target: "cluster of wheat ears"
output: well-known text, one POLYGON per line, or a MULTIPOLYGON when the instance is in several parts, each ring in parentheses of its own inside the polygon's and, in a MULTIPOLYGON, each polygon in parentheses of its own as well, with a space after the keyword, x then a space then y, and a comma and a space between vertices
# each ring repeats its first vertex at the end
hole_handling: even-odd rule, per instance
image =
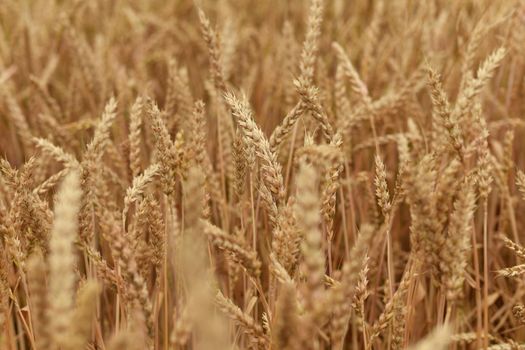
POLYGON ((524 349, 525 331, 525 249, 522 245, 525 205, 525 155, 522 151, 525 121, 525 0, 303 0, 170 0, 0 0, 0 348, 9 350, 232 349, 316 350, 325 349, 524 349))

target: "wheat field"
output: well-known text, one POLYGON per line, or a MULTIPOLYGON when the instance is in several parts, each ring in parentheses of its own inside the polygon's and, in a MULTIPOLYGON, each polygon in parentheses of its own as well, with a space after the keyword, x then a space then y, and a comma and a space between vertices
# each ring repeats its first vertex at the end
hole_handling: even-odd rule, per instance
POLYGON ((0 349, 11 350, 195 350, 448 349, 525 349, 525 233, 525 129, 525 0, 168 0, 0 0, 0 349))

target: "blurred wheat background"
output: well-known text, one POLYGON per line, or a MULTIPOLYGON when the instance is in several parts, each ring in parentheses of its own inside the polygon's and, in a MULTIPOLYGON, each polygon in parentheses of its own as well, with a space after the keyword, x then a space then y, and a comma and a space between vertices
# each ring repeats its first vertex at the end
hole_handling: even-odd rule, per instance
POLYGON ((317 350, 324 349, 525 349, 524 262, 525 160, 525 0, 293 0, 169 0, 0 0, 0 348, 8 350, 233 349, 317 350))

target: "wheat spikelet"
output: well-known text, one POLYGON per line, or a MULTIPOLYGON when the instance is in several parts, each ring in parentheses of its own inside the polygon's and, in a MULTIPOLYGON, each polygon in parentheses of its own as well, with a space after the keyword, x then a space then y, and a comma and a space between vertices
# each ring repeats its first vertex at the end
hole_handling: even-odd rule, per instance
POLYGON ((210 68, 211 74, 213 78, 214 84, 220 93, 224 93, 226 90, 226 84, 223 71, 223 66, 221 54, 221 50, 219 46, 219 41, 216 33, 212 27, 209 20, 201 9, 198 9, 198 14, 201 25, 201 29, 203 37, 206 43, 208 48, 208 52, 210 60, 210 68))
POLYGON ((242 135, 238 132, 237 132, 234 139, 232 150, 232 156, 234 167, 234 188, 235 194, 239 197, 241 197, 245 190, 245 178, 248 171, 248 163, 247 159, 249 156, 242 139, 242 135))
POLYGON ((8 275, 8 261, 4 251, 2 251, 0 266, 0 323, 3 327, 7 325, 8 318, 9 298, 12 293, 9 286, 8 275))
POLYGON ((344 66, 340 63, 338 63, 336 70, 334 86, 334 90, 336 110, 337 126, 339 126, 345 118, 346 113, 351 110, 350 102, 348 98, 346 84, 344 66))
POLYGON ((438 235, 441 227, 436 216, 436 198, 433 191, 436 179, 435 160, 432 155, 426 155, 417 166, 412 165, 405 183, 407 201, 410 206, 412 221, 410 228, 411 232, 411 240, 414 252, 424 252, 424 259, 432 268, 434 273, 437 273, 438 256, 440 239, 438 235))
POLYGON ((459 87, 464 87, 466 82, 472 77, 472 71, 474 67, 476 55, 479 48, 482 42, 483 38, 486 33, 488 28, 481 24, 484 23, 480 20, 475 26, 471 34, 470 35, 469 40, 463 61, 462 70, 462 79, 459 87))
POLYGON ((65 25, 69 42, 77 60, 75 61, 78 63, 82 77, 87 86, 89 92, 97 97, 90 103, 95 103, 98 98, 100 92, 100 83, 98 80, 95 67, 92 60, 89 60, 92 56, 88 46, 86 45, 85 41, 81 40, 77 31, 68 21, 65 25))
POLYGON ((220 292, 217 292, 215 300, 219 308, 230 318, 235 321, 242 326, 244 332, 251 335, 250 340, 258 345, 258 347, 264 348, 268 342, 268 338, 264 332, 263 329, 252 317, 245 313, 230 300, 227 298, 220 292))
POLYGON ((111 217, 108 214, 105 218, 107 227, 107 237, 111 245, 112 251, 122 272, 126 285, 129 289, 131 299, 135 305, 131 306, 140 308, 142 312, 141 318, 143 318, 147 328, 148 334, 151 337, 153 333, 153 314, 151 301, 149 297, 146 284, 142 275, 140 275, 134 252, 131 249, 132 245, 127 236, 123 235, 121 231, 111 217))
POLYGON ((59 147, 54 145, 49 141, 44 139, 37 138, 33 140, 37 147, 41 149, 45 152, 49 154, 58 161, 63 162, 66 166, 71 167, 78 166, 78 162, 75 157, 69 154, 59 147))
POLYGON ((440 121, 447 131, 451 143, 461 159, 463 158, 464 146, 462 131, 458 122, 458 120, 453 117, 446 93, 445 93, 441 84, 439 75, 430 68, 428 69, 429 79, 429 86, 431 90, 431 96, 433 105, 435 109, 435 113, 439 116, 440 121))
POLYGON ((422 340, 412 347, 408 349, 415 350, 442 350, 446 349, 450 340, 450 330, 447 326, 443 326, 434 330, 422 340))
POLYGON ((207 222, 204 225, 204 231, 209 237, 212 243, 218 247, 228 252, 231 256, 232 260, 242 265, 255 280, 259 279, 261 264, 257 257, 256 252, 244 246, 244 244, 239 239, 232 235, 227 234, 219 228, 207 222))
POLYGON ((379 40, 379 30, 382 23, 382 18, 384 14, 384 1, 380 1, 375 4, 373 11, 372 20, 366 30, 365 36, 367 39, 365 42, 365 46, 363 50, 363 57, 362 62, 360 67, 362 72, 362 75, 366 80, 369 75, 370 71, 370 66, 372 62, 374 51, 375 50, 379 40))
POLYGON ((46 327, 48 314, 48 300, 46 282, 46 265, 42 255, 36 251, 28 260, 27 266, 29 281, 29 289, 31 294, 33 325, 37 348, 42 349, 50 348, 51 343, 51 334, 48 333, 50 327, 46 327))
POLYGON ((43 196, 47 193, 58 184, 69 171, 67 168, 62 170, 51 176, 43 182, 36 188, 32 192, 39 195, 39 196, 43 196))
POLYGON ((155 146, 160 167, 160 173, 161 181, 165 194, 171 194, 174 190, 176 177, 177 173, 181 175, 182 160, 180 156, 181 142, 175 143, 171 140, 168 130, 161 116, 161 112, 155 104, 150 105, 149 113, 151 118, 151 126, 155 140, 155 146))
POLYGON ((363 270, 367 260, 366 254, 370 240, 374 231, 373 227, 364 224, 361 228, 359 237, 350 254, 351 257, 343 267, 342 272, 341 283, 333 289, 330 297, 333 310, 333 314, 331 322, 331 329, 333 348, 340 349, 344 344, 344 338, 346 334, 351 305, 357 283, 359 279, 361 271, 363 270))
POLYGON ((143 117, 145 105, 144 101, 142 97, 137 97, 137 98, 131 108, 130 114, 129 135, 130 152, 129 153, 129 162, 133 177, 138 176, 141 171, 142 167, 141 150, 141 128, 143 121, 143 117))
POLYGON ((88 281, 82 287, 77 297, 77 304, 72 319, 72 323, 69 330, 70 338, 68 342, 71 349, 76 349, 84 347, 88 341, 91 335, 93 317, 96 315, 96 308, 92 307, 96 303, 100 290, 100 286, 94 281, 88 281))
POLYGON ((189 292, 187 305, 194 327, 194 333, 197 337, 196 347, 205 350, 216 347, 223 348, 227 347, 226 331, 222 319, 215 315, 214 317, 212 287, 213 277, 210 273, 206 253, 206 246, 205 237, 203 232, 202 207, 204 195, 203 191, 204 175, 195 168, 191 168, 187 181, 184 185, 185 200, 184 205, 184 234, 180 252, 180 262, 182 266, 182 275, 189 292))
MULTIPOLYGON (((321 210, 324 219, 329 240, 331 241, 335 233, 333 228, 334 226, 334 220, 336 212, 336 194, 340 186, 340 178, 344 169, 344 163, 340 158, 336 157, 334 161, 329 165, 327 173, 325 174, 324 187, 322 197, 323 204, 321 210)), ((337 150, 342 148, 342 140, 337 134, 332 141, 337 150)))
POLYGON ((190 87, 184 80, 183 71, 178 68, 177 63, 175 59, 170 59, 168 62, 168 83, 165 100, 164 110, 168 116, 174 116, 173 122, 168 125, 176 124, 177 122, 184 121, 191 116, 193 103, 191 94, 190 87))
POLYGON ((468 182, 465 188, 459 193, 458 198, 454 204, 454 210, 451 215, 447 237, 440 255, 441 259, 440 267, 442 271, 442 282, 446 289, 447 298, 452 301, 457 299, 461 294, 462 287, 465 276, 468 252, 470 249, 470 237, 469 233, 472 227, 471 224, 473 214, 475 207, 475 200, 472 185, 468 182))
POLYGON ((124 207, 122 216, 124 223, 130 205, 144 195, 145 190, 147 185, 154 181, 154 177, 160 172, 160 166, 157 164, 152 164, 140 175, 136 176, 133 180, 132 186, 126 190, 126 195, 124 199, 124 207))
POLYGON ((458 97, 456 105, 453 112, 453 118, 461 122, 465 117, 468 110, 471 106, 475 97, 480 93, 482 89, 493 76, 498 66, 500 65, 506 54, 506 50, 504 48, 500 48, 495 51, 482 63, 478 69, 476 77, 472 77, 465 83, 465 87, 460 96, 458 97))
POLYGON ((107 102, 105 108, 100 121, 95 129, 94 135, 92 141, 87 145, 86 152, 86 161, 95 161, 99 159, 103 154, 104 148, 110 136, 110 129, 117 115, 116 116, 117 103, 116 99, 112 98, 107 102))
MULTIPOLYGON (((457 333, 459 334, 455 334, 451 335, 451 342, 457 342, 461 344, 467 344, 475 342, 478 337, 479 336, 475 333, 457 333)), ((482 335, 483 338, 487 337, 490 340, 495 340, 495 337, 489 334, 488 337, 486 335, 482 335)))
POLYGON ((298 318, 298 309, 296 297, 296 292, 294 286, 290 284, 283 284, 279 297, 277 301, 275 318, 273 326, 272 339, 272 343, 276 348, 286 350, 295 349, 297 345, 296 343, 298 328, 300 325, 298 318))
POLYGON ((191 137, 188 143, 188 147, 193 154, 194 152, 195 162, 197 165, 202 166, 205 162, 205 158, 207 157, 206 148, 206 134, 205 107, 204 102, 200 101, 196 101, 194 105, 192 114, 191 119, 191 127, 192 131, 191 137))
POLYGON ((491 190, 493 178, 492 171, 492 165, 490 160, 490 156, 491 156, 487 140, 489 131, 488 133, 485 120, 480 117, 481 133, 485 136, 479 147, 478 165, 477 182, 479 189, 480 197, 486 199, 488 196, 491 190))
POLYGON ((516 277, 522 275, 525 271, 525 264, 521 264, 513 267, 507 268, 502 269, 498 271, 499 276, 510 277, 516 277))
POLYGON ((302 80, 303 78, 307 85, 311 85, 313 81, 316 56, 319 49, 319 45, 318 43, 321 32, 321 28, 323 9, 323 0, 311 0, 307 27, 307 31, 301 54, 300 69, 302 80))
POLYGON ((137 209, 136 216, 136 221, 133 237, 136 244, 136 250, 137 254, 136 259, 141 273, 145 280, 152 281, 152 272, 154 272, 158 282, 160 282, 161 266, 164 259, 166 243, 166 239, 165 228, 160 204, 151 196, 147 196, 140 203, 137 209))
POLYGON ((361 79, 359 75, 342 47, 338 43, 333 43, 332 46, 335 51, 340 62, 341 62, 343 71, 345 75, 349 80, 352 92, 356 94, 361 102, 367 104, 371 103, 369 95, 368 89, 365 84, 361 79))
POLYGON ((287 271, 281 264, 278 260, 274 253, 271 253, 270 258, 270 270, 276 277, 279 282, 284 284, 285 283, 292 283, 293 285, 293 279, 292 279, 287 271))
POLYGON ((513 315, 521 324, 525 324, 525 307, 522 305, 524 304, 517 304, 512 307, 512 311, 513 315))
POLYGON ((524 171, 518 170, 517 175, 516 183, 523 199, 525 200, 525 173, 522 172, 524 171))
MULTIPOLYGON (((11 237, 12 248, 19 244, 14 241, 15 235, 15 231, 25 255, 29 255, 37 247, 44 251, 48 250, 48 238, 51 224, 52 214, 49 209, 47 204, 43 201, 31 191, 29 189, 34 176, 35 158, 30 158, 20 171, 13 171, 7 162, 3 162, 1 171, 7 179, 14 191, 9 216, 5 221, 9 224, 7 230, 11 237), (9 225, 11 225, 14 232, 10 232, 9 225)), ((23 264, 25 259, 18 252, 15 256, 23 259, 17 261, 23 264)), ((21 253, 17 248, 13 253, 17 251, 21 253)))
POLYGON ((512 342, 508 342, 510 343, 503 343, 492 345, 487 349, 492 350, 507 350, 518 349, 520 350, 525 348, 525 346, 517 344, 518 343, 512 342))
POLYGON ((26 257, 22 247, 22 245, 17 235, 13 225, 8 218, 2 218, 6 221, 5 225, 0 226, 0 230, 4 236, 5 246, 7 253, 13 261, 15 265, 24 268, 26 261, 26 257))
POLYGON ((256 154, 262 162, 261 170, 262 180, 272 194, 277 205, 280 205, 284 199, 284 189, 281 165, 278 162, 275 154, 272 150, 268 141, 253 119, 251 110, 245 97, 241 100, 231 93, 225 94, 225 99, 232 110, 233 115, 237 118, 238 125, 241 130, 246 144, 250 144, 255 150, 256 154))
POLYGON ((277 215, 276 226, 273 233, 272 249, 276 259, 284 268, 284 269, 292 274, 295 270, 300 253, 300 245, 303 235, 298 226, 296 216, 293 207, 293 201, 291 198, 285 206, 284 205, 277 215))
POLYGON ((75 257, 73 249, 73 243, 78 232, 78 220, 77 216, 79 212, 81 195, 79 175, 77 171, 71 171, 65 178, 60 187, 54 211, 54 218, 49 247, 50 252, 49 261, 49 289, 47 294, 49 330, 55 347, 67 346, 68 335, 67 331, 72 319, 75 277, 73 269, 75 265, 75 257))
POLYGON ((391 205, 390 199, 390 195, 388 191, 388 188, 386 180, 386 169, 384 164, 379 155, 376 155, 375 160, 376 176, 374 181, 376 188, 376 195, 379 207, 381 208, 383 216, 385 216, 389 213, 391 205))
MULTIPOLYGON (((363 263, 361 269, 359 273, 359 280, 355 290, 352 302, 352 308, 354 309, 357 320, 360 324, 361 328, 363 329, 367 326, 365 319, 365 302, 369 295, 368 288, 368 277, 367 277, 369 270, 369 257, 365 254, 363 263)), ((335 287, 339 285, 335 282, 333 285, 335 287)))
POLYGON ((170 336, 170 346, 173 348, 177 347, 180 348, 184 347, 188 342, 191 335, 191 328, 192 330, 191 319, 187 313, 187 309, 184 308, 177 317, 174 313, 174 319, 172 332, 170 336))
POLYGON ((519 257, 523 259, 525 259, 525 248, 524 248, 520 245, 515 243, 506 237, 502 235, 501 239, 507 248, 513 251, 514 254, 519 257))
POLYGON ((301 164, 298 175, 297 182, 298 192, 295 210, 299 225, 304 235, 304 240, 301 249, 304 260, 304 267, 307 278, 307 288, 305 292, 306 307, 309 312, 313 312, 316 302, 322 294, 323 278, 325 269, 324 262, 324 256, 320 226, 320 209, 316 175, 312 166, 305 164, 301 164))
POLYGON ((324 136, 328 141, 332 140, 334 133, 333 128, 330 123, 328 118, 321 105, 319 101, 317 88, 308 85, 304 81, 299 80, 295 81, 296 87, 306 108, 311 114, 314 119, 319 123, 322 130, 324 136))
POLYGON ((271 135, 269 140, 271 152, 277 152, 281 144, 285 141, 286 137, 293 129, 299 119, 303 114, 306 110, 306 106, 304 102, 300 101, 289 111, 282 121, 274 130, 271 135))
POLYGON ((9 90, 5 87, 0 85, 0 94, 6 101, 9 112, 9 116, 12 122, 16 128, 17 134, 19 135, 20 141, 26 154, 30 154, 33 148, 31 141, 33 137, 31 130, 24 114, 22 110, 18 104, 15 98, 9 90))

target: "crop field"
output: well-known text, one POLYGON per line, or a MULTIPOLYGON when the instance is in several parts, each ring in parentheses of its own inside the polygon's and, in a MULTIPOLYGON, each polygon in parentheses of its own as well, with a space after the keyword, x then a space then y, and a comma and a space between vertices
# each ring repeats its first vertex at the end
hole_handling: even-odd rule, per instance
POLYGON ((0 350, 366 350, 525 349, 525 0, 0 0, 0 350))

